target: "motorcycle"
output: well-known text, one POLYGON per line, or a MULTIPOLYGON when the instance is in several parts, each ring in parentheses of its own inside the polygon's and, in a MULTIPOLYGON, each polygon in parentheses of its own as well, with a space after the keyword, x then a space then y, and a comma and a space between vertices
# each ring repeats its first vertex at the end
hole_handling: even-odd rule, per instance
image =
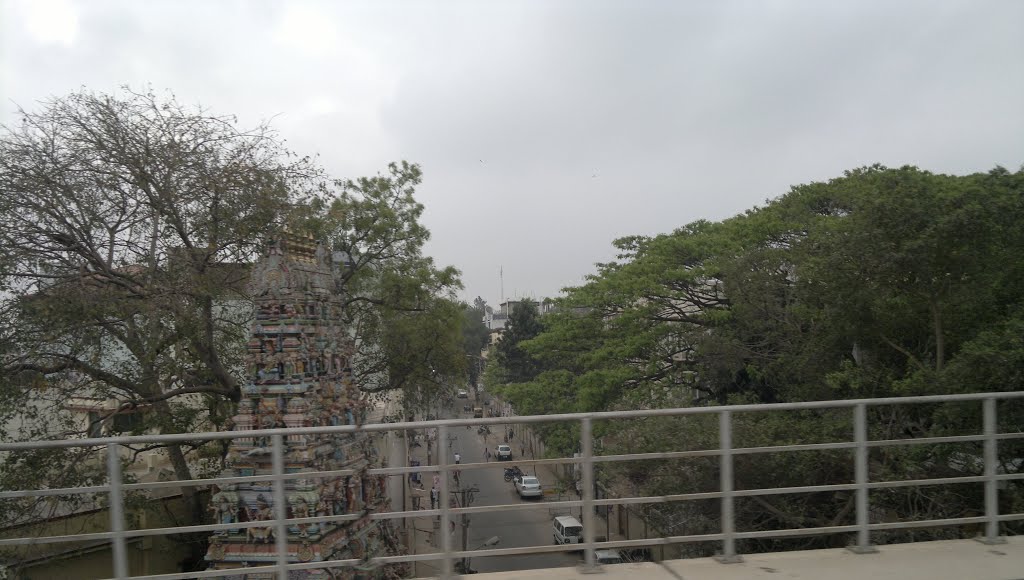
POLYGON ((514 479, 522 476, 523 472, 517 467, 513 467, 504 469, 504 479, 506 482, 510 482, 514 479))

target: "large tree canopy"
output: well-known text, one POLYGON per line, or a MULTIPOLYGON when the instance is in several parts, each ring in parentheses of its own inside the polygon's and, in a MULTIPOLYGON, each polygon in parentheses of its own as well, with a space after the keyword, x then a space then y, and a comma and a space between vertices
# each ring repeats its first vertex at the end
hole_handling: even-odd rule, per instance
POLYGON ((477 297, 472 305, 462 304, 462 326, 463 348, 469 366, 467 370, 470 385, 476 386, 480 377, 480 373, 483 363, 482 352, 489 342, 490 335, 489 330, 483 321, 488 308, 485 301, 481 297, 477 297))
MULTIPOLYGON (((167 433, 191 430, 205 413, 195 397, 205 398, 214 418, 225 416, 218 403, 239 397, 237 370, 248 314, 228 307, 247 278, 247 269, 268 229, 281 226, 311 169, 304 160, 291 160, 266 124, 244 131, 229 117, 215 116, 148 93, 128 93, 120 97, 82 92, 45 102, 41 112, 22 111, 19 126, 5 127, 0 142, 0 244, 6 249, 0 265, 3 361, 4 423, 22 428, 17 437, 39 439, 99 431, 99 422, 117 424, 110 415, 147 411, 145 423, 167 433), (118 402, 89 425, 71 422, 63 407, 75 396, 118 402)), ((41 477, 72 476, 83 464, 58 452, 8 456, 0 475, 25 481, 29 472, 41 477)), ((178 478, 192 477, 181 445, 167 448, 178 478)), ((193 514, 202 513, 193 496, 193 514)))
MULTIPOLYGON (((768 204, 722 222, 694 222, 666 235, 617 239, 618 261, 600 265, 584 286, 569 289, 557 313, 546 316, 541 334, 501 346, 508 352, 523 352, 538 363, 533 379, 507 380, 515 365, 488 375, 519 410, 589 411, 746 402, 767 402, 1022 389, 1021 344, 1016 332, 1024 311, 1024 171, 955 176, 937 175, 911 167, 892 169, 875 166, 851 171, 831 182, 802 185, 768 204)), ((737 505, 742 528, 755 529, 801 525, 831 525, 851 519, 852 497, 842 493, 747 499, 737 505)), ((781 457, 744 456, 736 465, 743 486, 771 487, 850 481, 849 455, 792 454, 781 457)), ((851 439, 847 414, 738 416, 736 439, 746 445, 851 439)), ((716 447, 715 429, 698 421, 648 421, 596 426, 608 448, 634 451, 664 449, 668 440, 692 447, 716 447)), ((980 431, 978 408, 874 409, 872 436, 880 439, 980 431)), ((969 474, 975 467, 963 457, 981 452, 972 447, 930 446, 892 450, 873 459, 872 477, 880 479, 969 474)), ((982 505, 978 488, 931 487, 872 495, 877 507, 907 519, 961 515, 982 505)), ((644 464, 614 468, 639 491, 677 493, 715 487, 714 465, 644 464)), ((683 504, 665 510, 669 527, 688 521, 688 534, 715 530, 714 506, 683 504)), ((1016 403, 1000 408, 1002 428, 1015 430, 1024 416, 1016 403)), ((1021 446, 1008 443, 999 447, 1007 470, 1020 469, 1021 446)), ((547 444, 564 454, 578 445, 572 438, 558 437, 547 444)), ((1006 501, 1020 501, 1014 486, 1006 501)), ((765 542, 762 547, 776 548, 786 542, 765 542)))
POLYGON ((414 199, 415 187, 421 182, 422 174, 418 165, 403 162, 390 164, 386 174, 352 180, 336 180, 322 185, 314 199, 294 217, 294 227, 321 239, 329 240, 335 250, 346 256, 349 263, 342 276, 346 294, 345 311, 358 343, 355 370, 358 383, 364 391, 382 393, 398 390, 403 392, 405 402, 417 407, 432 399, 439 389, 447 389, 464 379, 467 368, 462 342, 460 308, 454 298, 454 292, 461 287, 458 271, 452 267, 439 268, 422 251, 431 234, 419 221, 424 207, 414 199))
MULTIPOLYGON (((421 250, 429 234, 419 221, 423 208, 412 196, 421 176, 416 164, 391 164, 387 176, 331 181, 310 160, 290 154, 267 124, 241 130, 232 117, 217 116, 152 93, 98 94, 84 91, 42 103, 39 112, 22 111, 18 125, 0 129, 0 243, 6 251, 0 258, 0 363, 0 421, 8 426, 2 437, 37 440, 121 430, 172 432, 203 431, 226 420, 244 379, 241 362, 252 313, 246 286, 251 266, 265 242, 284 228, 324 238, 350 261, 340 274, 360 351, 357 380, 366 391, 439 384, 438 376, 464 376, 466 363, 462 348, 460 308, 450 297, 459 284, 457 270, 437 267, 421 250), (97 411, 86 424, 66 411, 77 398, 92 397, 97 411)), ((102 477, 66 450, 6 455, 0 465, 0 487, 75 486, 102 477)), ((196 476, 193 445, 167 448, 178 480, 196 476)), ((201 519, 206 510, 192 496, 192 518, 201 519)), ((0 517, 18 518, 17 510, 4 508, 0 517)))

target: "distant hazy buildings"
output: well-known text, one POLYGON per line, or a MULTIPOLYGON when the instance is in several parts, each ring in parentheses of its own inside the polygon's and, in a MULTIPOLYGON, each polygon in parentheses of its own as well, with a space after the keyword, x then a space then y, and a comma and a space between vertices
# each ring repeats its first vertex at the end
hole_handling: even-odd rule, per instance
POLYGON ((487 328, 493 332, 503 330, 508 322, 509 317, 518 305, 528 302, 533 304, 541 315, 551 312, 556 308, 553 300, 548 298, 544 298, 539 301, 529 299, 511 300, 500 303, 498 311, 486 312, 483 321, 487 328))

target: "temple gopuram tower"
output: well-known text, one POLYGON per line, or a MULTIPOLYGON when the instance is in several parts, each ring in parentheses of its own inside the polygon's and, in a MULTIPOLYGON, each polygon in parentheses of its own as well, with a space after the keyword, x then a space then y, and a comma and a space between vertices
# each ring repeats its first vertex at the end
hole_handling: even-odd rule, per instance
MULTIPOLYGON (((239 432, 257 429, 361 424, 366 417, 367 403, 353 383, 350 366, 354 343, 341 319, 342 297, 338 274, 345 264, 335 263, 324 245, 307 238, 288 234, 270 245, 264 258, 255 265, 250 283, 256 312, 246 356, 248 383, 244 385, 232 429, 239 432)), ((352 469, 355 475, 288 479, 285 488, 288 518, 353 514, 363 515, 354 521, 290 525, 287 529, 288 558, 293 562, 310 562, 391 554, 399 548, 389 523, 368 520, 367 514, 388 508, 383 477, 366 475, 365 470, 375 465, 377 453, 371 433, 284 437, 285 473, 297 473, 352 469)), ((276 564, 272 483, 268 481, 225 485, 213 494, 210 507, 218 524, 268 520, 268 526, 213 533, 206 557, 210 569, 241 569, 235 578, 251 580, 265 575, 245 574, 242 567, 276 564)), ((259 437, 232 438, 223 477, 272 475, 271 440, 259 437)), ((290 572, 289 578, 353 578, 358 572, 354 567, 290 572)), ((384 567, 369 575, 390 578, 401 571, 384 567)))

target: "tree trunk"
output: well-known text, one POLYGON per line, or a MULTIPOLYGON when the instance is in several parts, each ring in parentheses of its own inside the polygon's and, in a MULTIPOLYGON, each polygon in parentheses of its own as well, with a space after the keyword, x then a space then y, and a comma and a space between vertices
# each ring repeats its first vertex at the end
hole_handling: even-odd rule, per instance
MULTIPOLYGON (((203 569, 208 537, 207 533, 195 534, 189 533, 179 537, 179 541, 183 542, 188 547, 189 553, 181 563, 182 571, 194 571, 203 569)), ((201 525, 206 523, 207 512, 198 487, 182 486, 181 491, 186 517, 186 525, 201 525)), ((174 444, 167 447, 168 456, 177 480, 184 481, 191 481, 193 477, 182 449, 180 445, 174 444)), ((155 405, 157 412, 170 413, 169 405, 163 401, 155 405)))
MULTIPOLYGON (((202 503, 200 495, 197 488, 184 485, 181 489, 187 512, 190 525, 203 525, 206 512, 202 503)), ((175 474, 176 479, 184 481, 191 480, 192 476, 180 445, 171 445, 167 447, 168 454, 175 474)))

